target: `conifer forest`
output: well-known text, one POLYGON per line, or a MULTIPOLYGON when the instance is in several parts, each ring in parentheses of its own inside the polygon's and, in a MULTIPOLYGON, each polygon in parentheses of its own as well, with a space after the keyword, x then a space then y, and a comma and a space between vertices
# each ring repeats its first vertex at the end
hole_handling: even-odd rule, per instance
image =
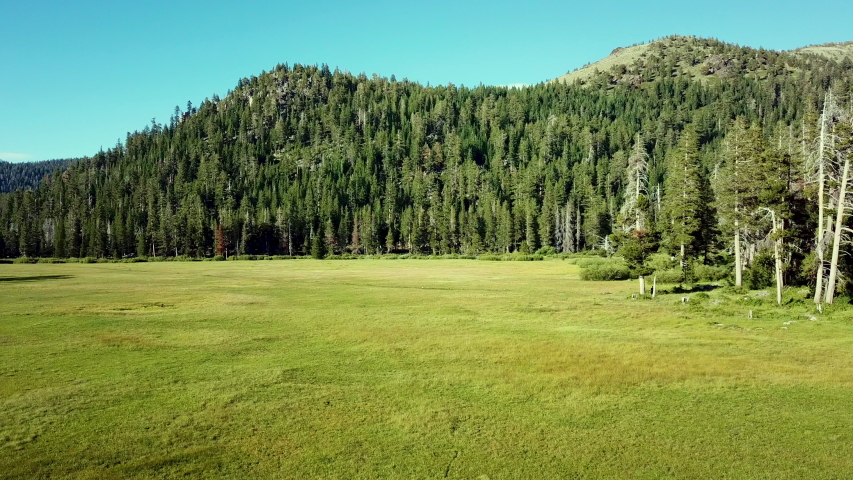
POLYGON ((52 171, 34 188, 20 188, 0 195, 0 256, 69 258, 202 257, 248 255, 445 254, 601 252, 604 256, 621 252, 637 274, 644 274, 643 258, 650 252, 667 252, 687 271, 697 265, 728 265, 734 284, 761 282, 759 272, 770 272, 766 282, 813 286, 816 302, 851 291, 850 220, 853 143, 853 63, 809 53, 761 50, 690 37, 672 37, 653 42, 637 60, 572 82, 553 81, 525 87, 429 85, 314 66, 285 64, 239 81, 233 91, 176 109, 167 123, 155 121, 109 149, 52 171))

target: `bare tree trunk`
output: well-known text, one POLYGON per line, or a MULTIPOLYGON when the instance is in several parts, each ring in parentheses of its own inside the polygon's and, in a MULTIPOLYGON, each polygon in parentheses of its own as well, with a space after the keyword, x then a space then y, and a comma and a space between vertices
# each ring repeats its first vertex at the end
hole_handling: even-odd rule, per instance
POLYGON ((779 226, 775 214, 771 210, 774 236, 777 236, 774 240, 774 248, 775 268, 777 288, 777 304, 781 305, 782 303, 783 277, 782 272, 782 261, 781 259, 782 241, 779 236, 779 226))
POLYGON ((821 303, 823 284, 824 258, 824 233, 823 229, 824 207, 825 174, 824 167, 824 154, 826 134, 826 119, 827 99, 825 99, 824 110, 821 115, 820 120, 821 124, 819 149, 818 156, 818 180, 819 184, 818 197, 818 229, 816 247, 816 254, 818 265, 816 277, 816 284, 814 302, 821 303))
POLYGON ((578 204, 577 207, 576 234, 575 239, 576 245, 575 252, 580 251, 581 241, 581 223, 582 225, 581 217, 581 213, 580 204, 578 204))
POLYGON ((840 250, 841 234, 844 216, 846 191, 850 165, 849 156, 845 161, 844 166, 839 194, 833 241, 833 250, 829 276, 826 288, 826 295, 825 300, 827 304, 833 304, 837 273, 838 261, 840 250))
POLYGON ((645 295, 645 280, 643 276, 641 276, 643 275, 639 276, 639 285, 640 295, 645 295))
POLYGON ((735 260, 735 286, 739 287, 742 286, 742 263, 740 241, 740 234, 739 221, 735 219, 735 236, 734 240, 735 260))

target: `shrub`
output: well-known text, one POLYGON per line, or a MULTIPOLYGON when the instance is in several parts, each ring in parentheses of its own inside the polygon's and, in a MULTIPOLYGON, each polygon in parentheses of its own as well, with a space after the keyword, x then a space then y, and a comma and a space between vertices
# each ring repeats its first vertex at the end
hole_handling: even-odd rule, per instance
POLYGON ((607 281, 624 280, 629 278, 630 272, 627 266, 611 262, 603 263, 591 264, 587 267, 581 270, 580 277, 582 280, 595 281, 607 281))
POLYGON ((86 257, 79 259, 79 263, 88 264, 92 264, 97 262, 97 260, 93 257, 86 257))
POLYGON ((213 257, 213 261, 225 261, 225 257, 222 255, 217 255, 213 257))
POLYGON ((650 255, 646 262, 646 266, 655 271, 672 270, 679 266, 679 261, 667 254, 659 253, 650 255))
POLYGON ((34 264, 38 262, 38 258, 26 257, 18 257, 13 260, 14 265, 15 264, 34 264))
POLYGON ((59 258, 40 258, 37 263, 54 264, 62 264, 67 262, 63 259, 59 258))
POLYGON ((711 282, 724 280, 729 277, 732 271, 730 267, 723 265, 715 266, 700 264, 698 264, 693 267, 693 272, 696 279, 700 281, 711 281, 711 282))
POLYGON ((582 268, 588 268, 597 265, 608 264, 621 265, 625 265, 621 258, 612 258, 590 257, 579 257, 575 262, 575 264, 582 268))
POLYGON ((500 255, 493 254, 491 253, 486 253, 488 254, 483 254, 477 257, 478 260, 491 261, 499 261, 502 259, 500 255))
POLYGON ((539 249, 535 252, 536 255, 549 256, 556 255, 556 251, 554 247, 550 246, 546 246, 539 249))
POLYGON ((751 266, 743 271, 743 281, 744 285, 753 290, 765 288, 775 284, 775 271, 774 260, 771 255, 762 252, 756 256, 751 266))
POLYGON ((683 272, 679 269, 670 269, 666 270, 659 270, 654 272, 653 276, 657 277, 657 282, 662 283, 677 284, 682 282, 684 278, 683 272))

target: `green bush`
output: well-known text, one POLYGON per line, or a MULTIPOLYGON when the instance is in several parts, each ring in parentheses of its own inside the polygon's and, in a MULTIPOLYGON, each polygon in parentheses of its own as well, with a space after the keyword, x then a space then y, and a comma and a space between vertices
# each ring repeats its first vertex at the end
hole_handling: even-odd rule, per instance
POLYGON ((580 277, 582 280, 595 281, 609 281, 624 280, 630 278, 630 272, 627 266, 618 264, 614 262, 591 264, 581 270, 580 277))
POLYGON ((491 254, 493 253, 486 253, 488 254, 483 254, 477 257, 478 260, 491 261, 499 261, 502 259, 501 255, 491 254))
POLYGON ((79 263, 88 264, 92 264, 97 262, 97 260, 93 257, 86 257, 79 259, 79 263))
POLYGON ((698 264, 693 266, 694 277, 700 281, 709 281, 713 282, 727 279, 731 274, 733 269, 728 266, 722 265, 717 266, 698 264))
POLYGON ((38 258, 38 263, 51 264, 62 264, 66 263, 65 259, 57 258, 40 258, 39 260, 38 258))
POLYGON ((769 287, 775 284, 775 271, 774 260, 772 256, 764 252, 755 256, 751 266, 743 270, 743 284, 752 290, 756 290, 769 287))
POLYGON ((670 255, 662 253, 657 253, 649 256, 645 264, 646 266, 655 271, 662 271, 676 269, 679 265, 678 258, 674 259, 670 255))
POLYGON ((213 257, 213 261, 225 261, 225 257, 222 255, 217 255, 213 257))
POLYGON ((18 257, 13 260, 14 265, 15 264, 34 264, 38 262, 38 258, 26 257, 18 257))
POLYGON ((657 283, 680 284, 684 279, 683 272, 679 269, 670 269, 666 270, 659 270, 654 272, 653 276, 657 278, 657 283))
POLYGON ((575 264, 582 268, 588 268, 594 266, 606 264, 621 265, 625 265, 624 261, 620 258, 612 258, 590 257, 581 257, 576 259, 575 264))
POLYGON ((184 255, 180 255, 180 256, 173 257, 169 257, 166 261, 184 262, 188 262, 199 261, 196 258, 184 255))
POLYGON ((536 255, 549 256, 556 255, 556 252, 557 253, 555 248, 551 246, 547 246, 539 249, 535 252, 536 255))

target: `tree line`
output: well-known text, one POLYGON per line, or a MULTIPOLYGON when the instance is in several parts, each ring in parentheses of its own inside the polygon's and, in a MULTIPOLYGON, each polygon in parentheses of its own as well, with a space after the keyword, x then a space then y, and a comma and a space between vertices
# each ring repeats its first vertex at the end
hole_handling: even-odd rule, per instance
MULTIPOLYGON (((779 284, 815 284, 823 294, 848 289, 844 231, 848 228, 845 163, 849 157, 851 69, 829 58, 747 49, 705 40, 702 48, 716 48, 726 67, 724 73, 687 74, 678 69, 695 60, 656 54, 644 59, 641 82, 623 82, 618 71, 605 72, 587 85, 550 83, 526 88, 425 86, 409 81, 330 70, 327 66, 281 65, 256 77, 242 79, 233 92, 176 110, 166 125, 155 122, 110 148, 47 177, 38 188, 0 195, 0 254, 4 256, 105 257, 266 254, 423 252, 433 254, 456 253, 608 250, 666 251, 681 259, 686 272, 694 262, 731 262, 738 284, 744 270, 771 257, 779 284)), ((694 40, 682 39, 688 53, 694 40)))

